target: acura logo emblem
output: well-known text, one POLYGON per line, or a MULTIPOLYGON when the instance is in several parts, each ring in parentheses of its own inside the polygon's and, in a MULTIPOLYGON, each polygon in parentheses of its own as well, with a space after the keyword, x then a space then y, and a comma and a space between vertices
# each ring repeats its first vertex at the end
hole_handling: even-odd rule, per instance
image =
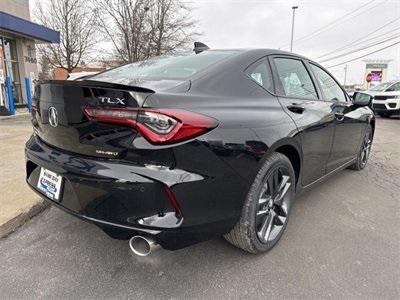
POLYGON ((51 106, 48 110, 49 117, 49 124, 53 127, 57 127, 58 125, 58 114, 56 108, 52 107, 51 106))

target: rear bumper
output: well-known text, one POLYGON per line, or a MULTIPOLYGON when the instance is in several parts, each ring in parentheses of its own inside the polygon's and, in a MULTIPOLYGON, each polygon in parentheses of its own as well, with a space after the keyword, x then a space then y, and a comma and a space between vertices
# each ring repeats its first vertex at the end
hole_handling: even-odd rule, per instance
POLYGON ((181 169, 172 169, 160 166, 146 165, 141 166, 113 161, 93 159, 63 152, 48 146, 34 136, 26 143, 27 179, 28 185, 44 199, 67 212, 84 220, 95 224, 114 237, 128 238, 133 235, 140 233, 151 234, 165 249, 178 249, 228 232, 234 225, 240 213, 241 204, 246 191, 246 184, 239 178, 224 179, 217 176, 213 178, 181 169), (48 198, 36 188, 41 166, 63 176, 63 183, 59 200, 54 201, 48 198), (168 186, 174 194, 181 209, 181 214, 177 213, 164 188, 168 186), (227 206, 227 202, 232 202, 236 204, 227 206), (227 187, 221 187, 223 181, 227 187), (230 191, 226 195, 223 191, 230 191), (220 191, 215 191, 218 186, 220 191))

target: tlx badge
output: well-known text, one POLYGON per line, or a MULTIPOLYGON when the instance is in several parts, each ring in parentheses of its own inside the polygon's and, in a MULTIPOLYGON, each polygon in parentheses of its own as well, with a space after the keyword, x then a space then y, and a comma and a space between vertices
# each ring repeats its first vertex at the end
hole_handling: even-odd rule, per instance
POLYGON ((99 99, 102 104, 118 104, 125 105, 125 98, 118 98, 102 97, 97 98, 99 99))

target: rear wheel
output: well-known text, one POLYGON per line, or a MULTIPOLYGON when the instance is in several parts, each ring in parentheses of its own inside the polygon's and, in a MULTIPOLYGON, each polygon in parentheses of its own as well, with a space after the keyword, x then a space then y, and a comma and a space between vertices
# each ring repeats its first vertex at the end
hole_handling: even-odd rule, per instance
POLYGON ((287 224, 291 206, 295 193, 295 176, 293 168, 289 159, 284 155, 280 153, 272 153, 266 160, 263 166, 258 173, 252 185, 245 201, 241 216, 238 222, 232 230, 224 237, 232 244, 242 249, 251 253, 259 253, 268 251, 276 244, 282 235, 285 229, 287 224))
POLYGON ((364 169, 368 161, 372 144, 372 128, 369 124, 359 151, 356 162, 348 168, 355 170, 360 170, 364 169))

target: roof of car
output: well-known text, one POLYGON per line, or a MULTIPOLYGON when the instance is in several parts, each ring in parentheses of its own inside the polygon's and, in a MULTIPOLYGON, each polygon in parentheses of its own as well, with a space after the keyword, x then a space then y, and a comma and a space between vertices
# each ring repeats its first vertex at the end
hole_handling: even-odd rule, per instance
POLYGON ((266 48, 231 48, 227 49, 214 49, 204 50, 207 51, 233 51, 241 53, 246 52, 264 52, 268 55, 269 54, 283 54, 287 55, 302 56, 300 55, 295 53, 282 50, 278 49, 266 48))
POLYGON ((273 55, 280 55, 291 56, 303 59, 312 60, 302 55, 296 53, 285 51, 277 49, 265 48, 247 48, 241 49, 235 48, 231 48, 229 49, 214 49, 204 50, 207 51, 229 51, 233 52, 233 51, 237 52, 236 57, 241 57, 245 56, 248 58, 252 59, 256 59, 264 56, 273 55))

